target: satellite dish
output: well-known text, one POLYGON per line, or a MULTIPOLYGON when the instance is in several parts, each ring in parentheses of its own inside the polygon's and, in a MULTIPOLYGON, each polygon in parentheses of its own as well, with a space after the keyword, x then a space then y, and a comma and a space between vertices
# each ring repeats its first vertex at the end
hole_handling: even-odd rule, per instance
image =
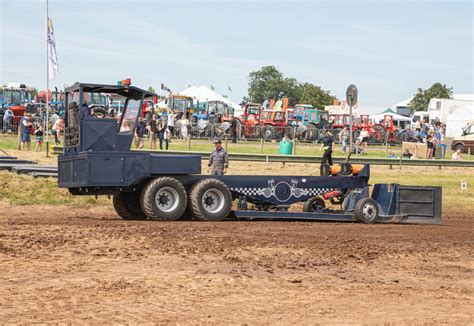
POLYGON ((358 91, 356 86, 352 84, 350 85, 349 85, 346 91, 346 101, 349 105, 351 107, 356 105, 358 100, 358 91))

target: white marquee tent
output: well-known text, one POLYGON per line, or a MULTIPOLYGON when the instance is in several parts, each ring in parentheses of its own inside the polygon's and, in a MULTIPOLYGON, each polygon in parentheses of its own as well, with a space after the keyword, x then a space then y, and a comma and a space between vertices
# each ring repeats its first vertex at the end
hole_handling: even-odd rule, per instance
POLYGON ((199 86, 192 86, 180 92, 179 94, 191 97, 195 100, 200 102, 217 101, 221 101, 234 108, 235 112, 235 115, 240 115, 242 110, 240 106, 234 102, 212 90, 208 87, 204 85, 199 86))
POLYGON ((462 128, 466 126, 468 122, 474 121, 474 102, 465 102, 465 104, 459 107, 447 117, 446 128, 446 137, 454 137, 462 135, 462 128))

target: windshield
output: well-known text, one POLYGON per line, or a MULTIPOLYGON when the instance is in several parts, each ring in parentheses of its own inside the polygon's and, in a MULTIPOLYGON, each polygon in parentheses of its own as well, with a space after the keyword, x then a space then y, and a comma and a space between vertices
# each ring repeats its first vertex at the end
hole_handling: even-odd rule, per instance
POLYGON ((192 100, 188 98, 183 98, 171 97, 169 100, 168 106, 170 110, 174 110, 183 113, 187 111, 188 109, 193 107, 192 100))
POLYGON ((123 116, 122 123, 120 127, 120 133, 130 133, 135 130, 137 116, 140 109, 140 101, 129 99, 126 103, 125 115, 123 116))
POLYGON ((96 105, 108 107, 109 105, 108 96, 102 93, 86 93, 85 95, 85 99, 87 103, 89 106, 96 105))
POLYGON ((258 115, 260 110, 259 111, 259 106, 248 106, 247 109, 247 114, 249 114, 258 115))
POLYGON ((26 90, 19 90, 5 89, 3 92, 3 103, 6 104, 14 106, 20 105, 26 102, 29 102, 30 100, 29 92, 26 90))
POLYGON ((275 119, 273 120, 278 121, 284 121, 285 119, 285 113, 283 112, 276 112, 275 115, 275 119))

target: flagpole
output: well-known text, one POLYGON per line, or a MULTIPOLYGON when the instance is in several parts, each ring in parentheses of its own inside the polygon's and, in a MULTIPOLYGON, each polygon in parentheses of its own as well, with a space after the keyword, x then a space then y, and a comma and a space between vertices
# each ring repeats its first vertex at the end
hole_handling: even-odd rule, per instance
POLYGON ((48 51, 49 43, 48 37, 49 25, 49 2, 50 1, 46 0, 46 20, 47 18, 46 25, 46 87, 46 117, 45 126, 46 142, 45 140, 46 146, 46 157, 49 157, 49 49, 48 51))

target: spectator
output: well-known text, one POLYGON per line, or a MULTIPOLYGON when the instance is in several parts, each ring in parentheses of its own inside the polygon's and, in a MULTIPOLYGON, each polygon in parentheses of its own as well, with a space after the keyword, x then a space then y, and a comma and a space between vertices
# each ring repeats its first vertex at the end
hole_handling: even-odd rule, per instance
POLYGON ((188 138, 188 128, 190 124, 188 119, 187 118, 185 114, 183 114, 180 120, 180 127, 181 135, 184 140, 188 138))
POLYGON ((342 152, 345 153, 346 153, 347 143, 349 137, 349 133, 346 126, 345 126, 339 134, 339 139, 341 143, 342 147, 342 152))
POLYGON ((324 137, 322 141, 321 148, 322 149, 324 149, 324 153, 322 157, 322 161, 321 164, 325 164, 328 163, 332 166, 333 165, 332 156, 332 150, 334 139, 331 133, 327 130, 325 130, 324 133, 324 137))
MULTIPOLYGON (((60 115, 56 114, 53 110, 52 113, 50 116, 50 122, 51 126, 53 126, 59 118, 59 116, 60 115)), ((73 104, 72 102, 71 105, 73 104)))
POLYGON ((370 135, 366 127, 364 127, 362 131, 360 133, 359 137, 361 142, 365 152, 367 149, 368 144, 368 140, 370 135))
POLYGON ((228 156, 227 152, 223 149, 221 140, 217 138, 214 142, 215 146, 215 150, 211 153, 210 158, 208 164, 209 170, 212 175, 222 175, 226 174, 229 163, 228 156))
POLYGON ((44 133, 42 128, 41 123, 37 122, 36 125, 34 133, 36 137, 36 152, 41 152, 42 148, 43 138, 44 133))
POLYGON ((13 123, 13 118, 14 116, 13 111, 9 108, 4 112, 3 121, 3 132, 5 133, 11 131, 11 127, 13 123))
POLYGON ((237 130, 238 120, 236 117, 232 117, 231 121, 230 122, 230 131, 231 135, 232 143, 237 143, 237 130))
POLYGON ((54 135, 55 139, 55 143, 56 145, 60 144, 60 137, 61 133, 64 129, 64 122, 62 117, 59 117, 56 121, 52 127, 51 132, 54 135))
POLYGON ((452 160, 457 160, 455 161, 462 160, 461 154, 461 150, 459 149, 457 149, 452 155, 452 160))
POLYGON ((398 159, 398 155, 397 157, 393 151, 392 149, 391 151, 389 151, 387 158, 392 159, 398 159))
POLYGON ((160 150, 163 150, 163 142, 165 142, 166 148, 167 151, 169 147, 169 142, 170 132, 168 128, 166 118, 162 118, 162 119, 157 128, 159 141, 160 146, 160 150))
POLYGON ((139 117, 137 123, 135 131, 135 145, 137 149, 142 149, 144 146, 144 136, 146 128, 145 124, 142 117, 139 117))
POLYGON ((79 114, 80 120, 83 120, 84 118, 91 117, 91 109, 89 107, 86 102, 83 102, 79 109, 79 114))
POLYGON ((151 119, 149 122, 147 127, 150 133, 150 148, 153 150, 157 149, 156 148, 156 143, 158 135, 158 125, 159 123, 157 114, 153 114, 151 119))
POLYGON ((27 151, 30 151, 31 137, 31 128, 32 130, 31 115, 27 112, 22 118, 19 123, 21 128, 20 137, 20 148, 22 152, 25 148, 25 142, 26 144, 27 151))
POLYGON ((418 119, 415 123, 415 130, 419 133, 421 129, 421 121, 419 120, 418 119))
POLYGON ((402 158, 407 159, 411 159, 413 155, 413 154, 410 153, 409 149, 405 149, 404 153, 402 154, 402 158))
MULTIPOLYGON (((171 135, 172 136, 174 132, 175 123, 175 119, 177 115, 176 114, 174 111, 170 111, 168 114, 168 121, 167 125, 171 135)), ((171 140, 171 137, 170 138, 171 140)))
POLYGON ((430 159, 433 157, 434 141, 435 138, 433 132, 429 132, 426 138, 427 150, 427 158, 430 159))

